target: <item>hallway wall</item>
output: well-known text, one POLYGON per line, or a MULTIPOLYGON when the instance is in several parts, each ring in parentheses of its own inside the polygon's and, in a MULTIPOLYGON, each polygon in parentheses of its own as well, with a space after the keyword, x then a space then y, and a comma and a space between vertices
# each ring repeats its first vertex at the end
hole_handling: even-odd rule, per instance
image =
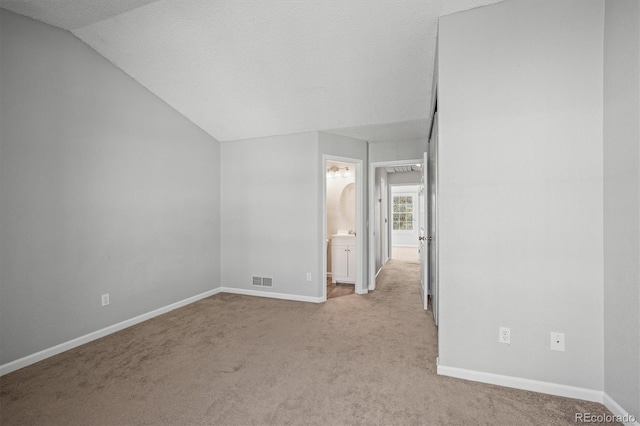
POLYGON ((417 140, 403 141, 381 142, 369 143, 369 160, 371 163, 376 162, 405 160, 417 160, 422 159, 426 146, 426 141, 418 138, 417 140))
POLYGON ((413 172, 408 172, 388 173, 388 182, 390 185, 411 184, 421 184, 422 172, 412 171, 413 172))

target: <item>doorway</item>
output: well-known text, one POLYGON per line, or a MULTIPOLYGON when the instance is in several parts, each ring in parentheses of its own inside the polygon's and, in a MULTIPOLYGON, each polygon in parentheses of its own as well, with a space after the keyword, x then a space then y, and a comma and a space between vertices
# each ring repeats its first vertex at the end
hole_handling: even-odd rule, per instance
MULTIPOLYGON (((392 187, 414 185, 418 188, 422 178, 423 164, 422 158, 414 160, 407 160, 380 162, 374 162, 370 164, 369 179, 369 191, 371 195, 369 205, 369 223, 373 225, 369 226, 369 273, 369 290, 375 290, 375 281, 382 268, 393 255, 392 250, 392 230, 394 216, 392 210, 392 187)), ((404 221, 405 232, 407 227, 406 205, 403 217, 398 210, 396 225, 400 228, 399 221, 404 221)), ((416 233, 415 241, 409 241, 406 245, 414 245, 417 254, 418 238, 416 233)), ((419 226, 418 222, 420 216, 412 211, 410 216, 415 216, 415 226, 419 226)), ((418 202, 417 197, 412 203, 412 209, 418 202)), ((419 261, 416 254, 415 262, 419 261)), ((419 190, 416 189, 416 197, 419 190)))
POLYGON ((323 160, 323 260, 323 266, 324 276, 322 294, 325 301, 332 298, 350 295, 355 293, 360 294, 368 292, 363 285, 365 281, 363 266, 363 238, 364 234, 363 223, 364 188, 362 184, 362 160, 324 155, 323 160))

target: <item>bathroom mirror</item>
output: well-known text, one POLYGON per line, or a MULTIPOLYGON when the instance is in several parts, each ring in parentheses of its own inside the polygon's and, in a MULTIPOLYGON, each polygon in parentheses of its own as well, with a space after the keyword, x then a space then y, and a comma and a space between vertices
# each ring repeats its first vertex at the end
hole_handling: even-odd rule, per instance
POLYGON ((348 222, 352 228, 355 227, 355 183, 348 183, 343 189, 340 196, 340 212, 344 220, 348 222))

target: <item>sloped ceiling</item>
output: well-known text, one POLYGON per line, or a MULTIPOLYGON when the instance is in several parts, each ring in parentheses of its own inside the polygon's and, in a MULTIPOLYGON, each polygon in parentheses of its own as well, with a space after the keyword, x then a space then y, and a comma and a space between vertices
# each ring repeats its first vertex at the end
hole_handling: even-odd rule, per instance
POLYGON ((69 30, 135 79, 218 140, 224 141, 308 131, 333 131, 365 139, 390 140, 424 137, 430 104, 437 22, 439 16, 501 1, 495 0, 206 0, 2 0, 2 7, 69 30))
POLYGON ((30 17, 60 28, 71 30, 83 27, 102 20, 106 19, 158 0, 123 0, 119 1, 107 0, 0 0, 0 7, 30 17))

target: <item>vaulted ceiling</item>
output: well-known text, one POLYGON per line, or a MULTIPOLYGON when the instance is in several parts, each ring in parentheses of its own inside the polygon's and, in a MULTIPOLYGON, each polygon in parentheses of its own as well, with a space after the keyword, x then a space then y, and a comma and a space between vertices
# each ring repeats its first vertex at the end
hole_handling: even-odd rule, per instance
POLYGON ((438 16, 498 2, 503 0, 30 0, 2 0, 1 7, 70 31, 159 97, 217 139, 223 141, 307 131, 330 131, 373 141, 425 138, 430 105, 438 16))

